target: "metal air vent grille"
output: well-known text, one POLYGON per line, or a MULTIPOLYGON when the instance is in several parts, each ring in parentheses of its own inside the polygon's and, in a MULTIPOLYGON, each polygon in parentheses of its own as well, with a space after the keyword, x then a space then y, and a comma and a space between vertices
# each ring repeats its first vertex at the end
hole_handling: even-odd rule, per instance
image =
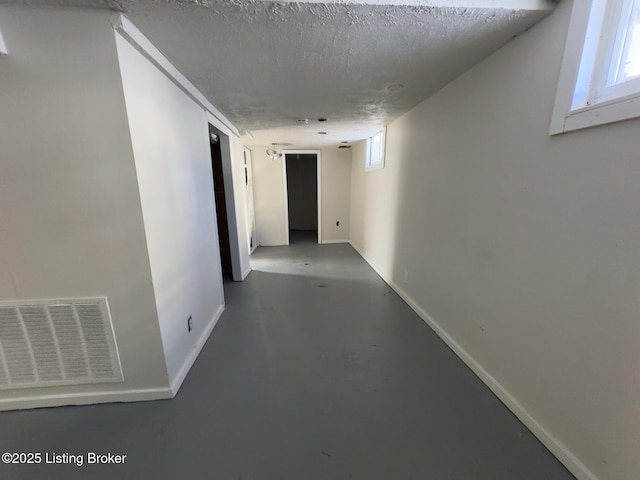
POLYGON ((106 298, 20 301, 16 302, 0 302, 0 389, 10 389, 112 382, 122 382, 123 377, 106 298))

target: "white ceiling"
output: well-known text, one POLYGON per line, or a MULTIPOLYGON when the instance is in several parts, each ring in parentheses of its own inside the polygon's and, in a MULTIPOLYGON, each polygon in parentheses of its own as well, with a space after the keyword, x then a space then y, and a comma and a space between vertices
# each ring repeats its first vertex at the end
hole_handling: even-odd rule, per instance
POLYGON ((236 0, 16 0, 9 3, 58 5, 109 8, 125 12, 130 19, 209 100, 241 131, 250 131, 254 139, 242 137, 247 145, 266 145, 276 142, 286 142, 298 147, 317 147, 365 138, 390 121, 407 111, 550 13, 554 3, 543 0, 303 0, 296 1, 236 0), (296 125, 298 118, 309 118, 309 125, 296 125), (318 117, 326 117, 329 121, 319 124, 318 117))

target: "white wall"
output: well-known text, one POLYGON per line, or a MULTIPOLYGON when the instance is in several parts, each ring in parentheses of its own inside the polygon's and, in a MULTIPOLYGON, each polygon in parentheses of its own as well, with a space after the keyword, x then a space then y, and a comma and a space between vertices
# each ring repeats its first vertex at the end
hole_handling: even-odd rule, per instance
POLYGON ((205 112, 130 44, 118 34, 117 44, 140 193, 155 296, 168 373, 173 392, 176 392, 221 313, 224 306, 217 231, 207 117, 205 112), (188 332, 186 320, 192 316, 193 330, 188 332))
MULTIPOLYGON (((234 249, 234 246, 232 242, 232 255, 236 256, 235 261, 239 268, 234 270, 234 280, 239 281, 244 280, 251 270, 249 257, 250 253, 248 226, 248 219, 252 214, 249 204, 248 194, 244 174, 244 148, 237 136, 230 134, 229 137, 230 159, 230 164, 225 162, 224 151, 223 154, 223 168, 227 168, 226 172, 231 172, 229 181, 233 186, 233 211, 229 218, 229 229, 233 228, 235 233, 231 241, 238 245, 238 250, 234 249)), ((225 182, 225 194, 228 194, 227 184, 225 182)), ((227 207, 229 207, 229 200, 227 200, 227 207)))
POLYGON ((345 242, 349 241, 350 219, 350 194, 351 172, 351 149, 339 149, 335 147, 322 149, 321 153, 322 161, 322 180, 321 184, 322 192, 322 243, 330 243, 345 242), (335 224, 339 221, 339 226, 335 224))
POLYGON ((256 236, 255 210, 254 197, 253 175, 252 164, 252 153, 249 148, 243 147, 243 164, 246 160, 247 177, 247 181, 244 187, 245 191, 246 215, 246 220, 245 218, 247 243, 251 252, 257 247, 256 236))
MULTIPOLYGON (((272 161, 265 153, 271 146, 251 147, 252 155, 255 213, 258 245, 269 246, 285 244, 287 232, 285 212, 285 187, 282 170, 282 160, 272 161)), ((321 161, 321 189, 322 243, 343 242, 348 241, 350 214, 350 195, 351 155, 350 150, 334 148, 320 149, 321 161), (340 221, 340 226, 336 226, 336 221, 340 221)))
POLYGON ((640 203, 640 140, 638 119, 549 138, 548 132, 571 5, 565 0, 552 15, 389 126, 386 169, 364 174, 364 147, 355 148, 352 175, 351 241, 363 254, 421 312, 430 316, 439 332, 580 479, 633 480, 640 478, 640 324, 638 320, 640 281, 640 224, 637 210, 640 203))
POLYGON ((97 296, 108 296, 125 379, 123 384, 89 385, 0 392, 0 409, 104 401, 160 398, 170 395, 155 307, 141 208, 118 68, 114 36, 109 12, 103 11, 0 6, 0 27, 11 55, 0 58, 0 300, 97 296))
POLYGON ((269 147, 251 147, 254 191, 254 198, 257 244, 261 246, 273 246, 286 244, 287 234, 287 228, 285 212, 285 191, 283 171, 283 159, 272 160, 265 153, 269 147))

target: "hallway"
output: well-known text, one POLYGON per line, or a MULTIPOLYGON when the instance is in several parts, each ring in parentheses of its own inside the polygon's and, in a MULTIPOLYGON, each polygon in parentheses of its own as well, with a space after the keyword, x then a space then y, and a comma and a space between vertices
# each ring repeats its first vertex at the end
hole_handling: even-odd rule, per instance
POLYGON ((123 465, 52 465, 0 466, 0 477, 6 480, 25 479, 195 478, 277 480, 399 479, 454 480, 571 480, 570 474, 347 244, 320 245, 308 240, 285 247, 260 247, 252 257, 253 271, 244 283, 225 283, 226 310, 175 400, 62 408, 0 413, 0 451, 84 454, 92 452, 128 455, 123 465))

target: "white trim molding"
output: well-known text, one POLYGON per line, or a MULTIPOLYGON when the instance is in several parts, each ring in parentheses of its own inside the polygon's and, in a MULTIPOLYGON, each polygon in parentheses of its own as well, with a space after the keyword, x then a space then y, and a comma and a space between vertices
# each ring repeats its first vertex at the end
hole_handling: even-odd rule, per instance
POLYGON ((241 136, 233 124, 214 106, 205 97, 151 42, 123 13, 115 13, 112 18, 112 23, 115 30, 119 33, 128 41, 144 56, 166 75, 191 98, 217 120, 214 125, 222 131, 229 135, 241 136))
POLYGON ((77 392, 65 394, 53 394, 31 395, 23 397, 13 397, 0 400, 0 411, 17 410, 74 405, 84 405, 104 403, 127 402, 147 401, 172 398, 173 394, 169 388, 155 388, 153 389, 137 389, 117 391, 93 392, 77 392))
POLYGON ((289 216, 288 193, 288 183, 286 161, 286 156, 283 151, 283 154, 280 160, 281 164, 283 183, 283 200, 284 212, 283 210, 284 218, 284 237, 285 241, 284 245, 290 245, 290 221, 289 216))
POLYGON ((305 154, 316 155, 317 163, 317 183, 318 233, 318 244, 322 244, 322 186, 321 182, 322 178, 322 172, 321 149, 293 149, 291 150, 282 150, 283 158, 282 156, 283 168, 284 184, 286 227, 286 245, 289 245, 290 241, 289 236, 289 221, 288 198, 288 192, 286 166, 286 155, 291 154, 305 154))
POLYGON ((171 381, 170 391, 171 395, 171 398, 175 397, 200 353, 207 341, 223 312, 225 307, 224 303, 218 309, 209 323, 198 340, 191 353, 184 362, 180 370, 171 381))
POLYGON ((365 172, 369 172, 382 169, 385 167, 386 157, 386 126, 385 126, 370 137, 366 139, 366 149, 365 168, 365 172), (377 149, 374 150, 374 139, 379 136, 378 141, 377 149))
POLYGON ((521 403, 467 351, 437 322, 392 280, 367 259, 366 254, 354 242, 349 243, 371 267, 414 311, 446 344, 480 379, 498 398, 509 410, 515 414, 518 418, 549 451, 579 480, 598 480, 597 476, 586 467, 566 446, 531 415, 521 403))
POLYGON ((603 0, 574 0, 564 54, 552 116, 549 134, 554 135, 604 124, 640 117, 640 81, 634 80, 607 88, 602 84, 607 75, 602 72, 609 68, 611 59, 606 53, 606 46, 612 42, 617 33, 618 25, 611 17, 615 6, 624 0, 607 1, 603 0), (596 94, 605 90, 609 92, 608 96, 596 94))

